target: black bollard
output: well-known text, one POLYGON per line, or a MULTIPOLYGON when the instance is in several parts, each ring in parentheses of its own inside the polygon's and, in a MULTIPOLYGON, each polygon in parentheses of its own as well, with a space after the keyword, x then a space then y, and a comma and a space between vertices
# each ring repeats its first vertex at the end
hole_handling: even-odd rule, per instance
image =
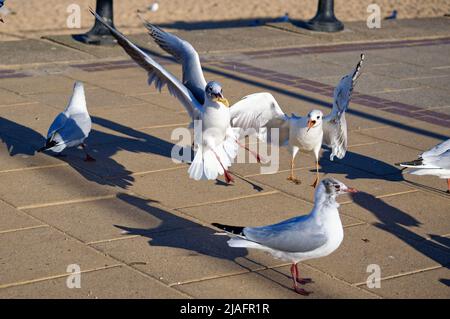
MULTIPOLYGON (((111 45, 117 42, 112 36, 109 30, 99 22, 96 19, 94 25, 91 30, 84 34, 73 35, 73 38, 78 41, 88 44, 101 45, 111 45)), ((102 17, 112 26, 114 26, 113 17, 113 0, 97 0, 96 5, 96 13, 102 17)))
POLYGON ((340 31, 344 29, 343 23, 336 18, 334 12, 334 0, 318 0, 318 9, 315 17, 308 21, 305 26, 307 28, 314 31, 329 32, 335 32, 340 31))

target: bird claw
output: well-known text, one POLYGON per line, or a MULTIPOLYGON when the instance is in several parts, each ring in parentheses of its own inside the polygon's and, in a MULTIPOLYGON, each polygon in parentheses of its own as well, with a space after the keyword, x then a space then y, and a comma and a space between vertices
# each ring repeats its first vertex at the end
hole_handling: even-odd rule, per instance
POLYGON ((314 183, 310 185, 311 187, 316 188, 318 183, 318 179, 317 179, 313 182, 314 183))
POLYGON ((297 185, 301 184, 301 181, 298 179, 292 176, 290 176, 286 179, 290 181, 291 181, 295 184, 297 185))
POLYGON ((294 287, 294 291, 299 294, 305 296, 309 296, 312 292, 298 287, 294 287))
POLYGON ((84 160, 86 162, 94 162, 97 160, 89 155, 86 155, 86 156, 84 160))
POLYGON ((235 181, 233 177, 231 176, 229 172, 225 170, 224 172, 224 176, 227 184, 234 183, 235 181))
POLYGON ((296 278, 296 281, 300 284, 304 285, 307 284, 314 283, 314 281, 310 278, 296 278))

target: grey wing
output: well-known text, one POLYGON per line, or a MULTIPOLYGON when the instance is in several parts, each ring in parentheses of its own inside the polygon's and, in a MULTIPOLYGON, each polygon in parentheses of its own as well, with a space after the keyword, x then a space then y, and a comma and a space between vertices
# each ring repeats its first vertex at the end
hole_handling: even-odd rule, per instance
POLYGON ((421 157, 425 159, 425 158, 433 156, 437 156, 444 153, 449 150, 450 150, 450 139, 447 140, 439 144, 427 151, 422 154, 421 157))
POLYGON ((334 91, 334 98, 332 110, 330 114, 324 117, 323 128, 324 133, 323 138, 323 144, 331 147, 332 151, 330 155, 330 160, 333 160, 335 156, 341 159, 345 156, 347 149, 347 126, 345 117, 345 113, 349 105, 355 83, 361 73, 362 64, 364 59, 364 54, 361 54, 361 57, 354 70, 349 74, 343 77, 334 91))
POLYGON ((100 16, 90 9, 91 13, 95 16, 98 21, 108 28, 113 36, 134 61, 148 72, 149 78, 148 80, 149 84, 155 83, 155 87, 160 91, 164 85, 167 85, 169 92, 179 100, 185 108, 193 120, 199 117, 199 115, 203 110, 202 106, 189 89, 184 85, 172 74, 166 70, 138 47, 126 38, 125 36, 105 22, 100 16))
POLYGON ((301 216, 276 224, 262 227, 244 228, 245 238, 270 248, 287 252, 306 252, 314 250, 324 245, 328 239, 324 230, 312 219, 307 216, 301 216))
POLYGON ((206 84, 200 61, 199 55, 190 43, 184 40, 183 40, 172 34, 164 31, 158 27, 144 20, 145 27, 149 30, 149 34, 160 47, 174 57, 178 62, 182 64, 183 74, 183 83, 193 94, 198 101, 203 105, 205 97, 204 95, 206 84))
POLYGON ((289 118, 282 110, 273 96, 269 93, 257 93, 245 97, 230 107, 231 126, 241 128, 243 132, 243 136, 255 133, 261 140, 269 142, 274 133, 278 133, 278 137, 277 142, 281 145, 285 143, 289 135, 289 118), (274 132, 272 129, 279 129, 274 132))
POLYGON ((91 129, 91 122, 90 118, 85 116, 84 114, 79 114, 81 115, 76 115, 72 116, 67 120, 62 128, 58 130, 59 137, 61 140, 57 142, 62 142, 66 144, 73 142, 81 142, 88 136, 91 129))
POLYGON ((64 112, 63 112, 59 114, 58 115, 52 123, 48 131, 47 135, 47 139, 51 140, 55 133, 63 127, 67 121, 68 118, 64 112))
POLYGON ((448 150, 440 155, 428 157, 423 159, 423 163, 421 166, 417 166, 417 168, 429 168, 446 169, 450 169, 450 150, 448 150))

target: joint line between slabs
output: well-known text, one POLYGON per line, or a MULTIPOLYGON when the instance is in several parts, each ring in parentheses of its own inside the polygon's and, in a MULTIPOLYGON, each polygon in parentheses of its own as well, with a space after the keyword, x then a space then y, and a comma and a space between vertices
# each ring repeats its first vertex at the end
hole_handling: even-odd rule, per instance
MULTIPOLYGON (((0 289, 3 289, 18 286, 30 284, 45 281, 67 277, 73 274, 71 273, 67 273, 65 274, 55 275, 51 276, 43 277, 35 279, 16 282, 0 285, 0 289)), ((123 264, 115 264, 113 265, 112 265, 101 267, 86 270, 78 272, 81 274, 104 270, 123 266, 123 264)))
POLYGON ((184 209, 189 208, 207 205, 232 201, 237 200, 250 198, 263 196, 276 194, 280 192, 277 190, 270 190, 272 191, 267 191, 267 192, 241 196, 229 198, 228 199, 212 201, 199 203, 190 205, 182 206, 174 208, 176 210, 184 209))
MULTIPOLYGON (((421 269, 407 272, 393 275, 380 278, 377 282, 380 282, 398 278, 405 277, 405 276, 417 274, 434 270, 445 267, 447 266, 438 265, 440 266, 434 266, 421 269)), ((358 287, 364 285, 366 285, 366 282, 361 282, 353 284, 353 286, 358 287)))

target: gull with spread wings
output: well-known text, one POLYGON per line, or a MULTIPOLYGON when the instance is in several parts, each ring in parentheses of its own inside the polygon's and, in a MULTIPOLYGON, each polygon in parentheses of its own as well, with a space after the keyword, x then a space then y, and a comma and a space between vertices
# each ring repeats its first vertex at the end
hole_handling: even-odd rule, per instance
POLYGON ((289 116, 285 114, 273 96, 269 93, 256 93, 243 98, 230 108, 232 125, 241 128, 246 131, 256 131, 259 138, 270 143, 276 143, 287 146, 292 155, 291 164, 291 173, 287 179, 297 184, 301 181, 294 176, 294 161, 298 151, 312 152, 316 160, 316 178, 311 186, 316 187, 319 180, 318 166, 319 154, 322 144, 329 146, 331 150, 330 161, 336 157, 341 159, 345 156, 347 148, 347 126, 345 116, 351 97, 354 85, 361 73, 361 69, 365 54, 361 54, 360 60, 352 72, 342 78, 334 91, 334 99, 331 113, 324 116, 321 110, 313 110, 306 116, 300 117, 293 114, 289 116), (272 138, 271 132, 273 128, 278 129, 278 138, 272 138))
MULTIPOLYGON (((194 141, 196 152, 188 172, 191 178, 196 180, 205 179, 213 180, 223 174, 228 184, 234 180, 228 170, 237 154, 239 145, 244 146, 239 143, 240 129, 232 126, 232 120, 228 101, 224 97, 221 85, 214 81, 207 83, 204 77, 198 53, 194 49, 191 44, 147 22, 143 22, 150 35, 159 46, 173 56, 182 65, 183 77, 181 81, 155 61, 152 57, 133 43, 113 27, 109 25, 91 9, 91 13, 107 28, 122 47, 134 61, 148 72, 148 84, 154 83, 159 92, 166 84, 170 93, 176 97, 186 109, 192 121, 191 126, 198 120, 201 124, 201 135, 195 132, 194 141)), ((254 154, 259 159, 258 155, 254 154)))

